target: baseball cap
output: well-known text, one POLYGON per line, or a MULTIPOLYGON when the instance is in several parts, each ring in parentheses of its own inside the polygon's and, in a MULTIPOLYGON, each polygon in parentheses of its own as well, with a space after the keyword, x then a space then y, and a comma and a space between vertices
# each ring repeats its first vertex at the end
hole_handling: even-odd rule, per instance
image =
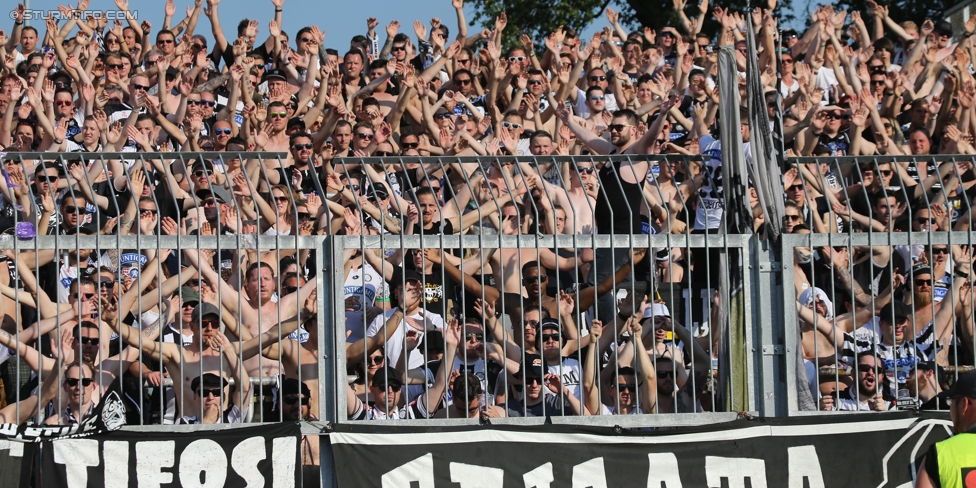
POLYGON ((943 20, 935 24, 934 32, 937 34, 946 34, 952 36, 953 32, 953 28, 951 23, 947 21, 943 20))
POLYGON ((554 329, 558 331, 562 329, 558 321, 550 318, 542 320, 538 326, 539 331, 550 329, 554 329))
POLYGON ((372 199, 376 198, 381 199, 385 199, 389 197, 389 193, 386 186, 383 182, 372 182, 362 190, 361 194, 367 196, 367 198, 372 199))
POLYGON ((308 386, 294 378, 285 378, 280 389, 281 396, 299 394, 308 399, 312 396, 308 386))
POLYGON ((199 391, 202 388, 206 389, 217 388, 224 388, 227 384, 227 380, 213 373, 205 373, 204 375, 198 376, 191 381, 191 389, 195 392, 199 391))
POLYGON ((881 310, 879 316, 879 320, 889 323, 895 323, 891 321, 893 320, 896 322, 906 320, 911 316, 912 312, 911 308, 901 302, 893 301, 885 305, 881 310))
POLYGON ((263 77, 262 81, 268 81, 273 79, 277 79, 283 81, 287 81, 287 78, 283 70, 279 69, 272 69, 267 72, 263 77))
POLYGON ((916 276, 924 274, 932 274, 931 268, 928 266, 922 265, 916 267, 912 269, 912 274, 911 274, 913 281, 916 276))
POLYGON ((212 161, 205 159, 195 161, 191 167, 191 172, 198 171, 196 170, 203 169, 209 172, 213 172, 214 167, 212 161))
MULTIPOLYGON (((422 283, 423 279, 421 275, 415 271, 410 270, 406 270, 403 272, 404 280, 405 282, 412 281, 417 281, 422 283)), ((394 283, 394 286, 397 286, 403 283, 394 283)))
POLYGON ((666 305, 658 303, 654 303, 651 307, 645 308, 643 316, 644 318, 657 317, 671 317, 669 310, 666 305))
POLYGON ((209 188, 198 190, 195 195, 201 200, 205 200, 213 196, 215 200, 224 203, 230 203, 234 201, 233 197, 222 187, 218 185, 211 185, 209 188))
POLYGON ((515 377, 521 378, 523 375, 528 376, 536 376, 542 378, 548 371, 548 366, 539 354, 526 354, 523 362, 520 366, 520 368, 515 377))
POLYGON ((391 387, 398 388, 404 385, 400 378, 401 374, 392 367, 387 366, 387 367, 374 373, 371 382, 371 386, 382 388, 387 388, 391 387))
POLYGON ((215 315, 219 317, 220 311, 216 306, 210 303, 204 302, 205 303, 200 303, 195 307, 193 311, 193 315, 191 320, 194 322, 199 322, 205 317, 211 315, 215 315))
POLYGON ((976 369, 959 375, 951 388, 943 392, 938 396, 941 398, 950 398, 956 396, 962 396, 972 398, 976 398, 976 369))
POLYGON ((195 302, 199 303, 200 301, 199 293, 190 286, 182 286, 180 289, 180 296, 184 303, 195 302))

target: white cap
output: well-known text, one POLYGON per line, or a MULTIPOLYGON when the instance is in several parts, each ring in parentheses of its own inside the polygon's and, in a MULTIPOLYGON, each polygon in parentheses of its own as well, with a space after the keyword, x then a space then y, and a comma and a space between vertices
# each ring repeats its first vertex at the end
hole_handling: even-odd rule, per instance
POLYGON ((671 318, 670 313, 666 305, 658 303, 654 303, 651 307, 645 308, 643 316, 644 318, 657 317, 661 316, 671 318))

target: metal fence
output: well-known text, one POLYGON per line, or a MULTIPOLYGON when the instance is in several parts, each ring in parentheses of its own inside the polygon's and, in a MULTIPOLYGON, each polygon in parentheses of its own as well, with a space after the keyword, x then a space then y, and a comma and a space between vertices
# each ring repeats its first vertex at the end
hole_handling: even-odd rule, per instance
POLYGON ((221 397, 221 422, 303 420, 307 435, 325 432, 329 423, 398 417, 402 423, 442 424, 559 422, 649 427, 697 425, 730 420, 742 412, 773 416, 841 406, 841 390, 853 391, 853 407, 863 403, 858 381, 873 374, 883 387, 885 407, 913 406, 973 364, 972 296, 965 269, 972 260, 968 187, 972 163, 960 157, 789 159, 787 203, 782 240, 766 239, 758 212, 748 234, 724 234, 722 177, 695 157, 560 156, 505 158, 344 158, 320 168, 304 166, 281 153, 215 153, 13 153, 5 154, 1 242, 10 272, 0 274, 7 358, 0 370, 15 417, 62 422, 83 414, 95 391, 78 400, 76 387, 116 388, 128 395, 131 429, 177 431, 201 428, 197 425, 167 425, 182 417, 207 419, 221 397), (911 286, 927 281, 916 265, 929 261, 929 284, 946 291, 928 308, 912 307, 910 328, 938 317, 934 345, 919 336, 888 345, 883 327, 902 316, 888 301, 906 302, 911 286), (79 367, 55 374, 76 357, 95 360, 94 384, 69 385, 79 367), (20 412, 18 403, 36 393, 58 406, 46 412, 20 412), (869 349, 880 357, 867 374, 858 354, 869 349), (935 304, 945 300, 957 307, 939 316, 935 304), (211 385, 203 374, 210 372, 227 379, 211 385), (860 252, 875 264, 865 269, 860 252))

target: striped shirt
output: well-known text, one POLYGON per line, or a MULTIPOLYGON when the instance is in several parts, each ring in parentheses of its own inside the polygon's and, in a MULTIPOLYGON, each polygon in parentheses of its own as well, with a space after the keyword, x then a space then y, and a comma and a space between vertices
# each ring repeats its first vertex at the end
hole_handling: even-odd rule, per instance
POLYGON ((889 393, 897 389, 897 385, 905 384, 910 373, 919 362, 933 360, 938 350, 935 331, 934 322, 929 322, 913 340, 904 341, 896 346, 887 344, 883 342, 879 333, 865 328, 858 329, 857 334, 843 333, 844 340, 839 360, 854 368, 856 361, 857 355, 866 351, 874 351, 881 360, 888 381, 884 381, 884 386, 889 393))

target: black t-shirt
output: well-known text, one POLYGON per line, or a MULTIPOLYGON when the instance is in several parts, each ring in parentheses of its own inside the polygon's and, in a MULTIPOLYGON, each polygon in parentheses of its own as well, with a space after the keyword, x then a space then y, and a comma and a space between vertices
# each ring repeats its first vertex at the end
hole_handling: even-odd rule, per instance
POLYGON ((599 195, 596 202, 594 220, 597 224, 597 234, 639 234, 641 230, 640 213, 640 206, 643 201, 643 177, 640 183, 629 183, 619 177, 619 172, 622 161, 618 161, 603 166, 598 174, 600 181, 599 195))
POLYGON ((413 235, 420 235, 422 231, 424 235, 454 235, 453 223, 449 220, 443 220, 439 223, 433 223, 432 228, 423 230, 422 229, 422 223, 418 222, 414 227, 413 235))
MULTIPOLYGON (((424 274, 422 270, 417 270, 411 264, 408 269, 418 272, 423 276, 424 282, 424 307, 427 311, 439 314, 446 320, 450 311, 452 316, 457 314, 449 308, 449 300, 458 303, 455 293, 456 283, 445 273, 439 265, 434 265, 430 274, 424 274)), ((391 290, 403 282, 403 267, 395 267, 390 286, 391 290)), ((399 306, 398 300, 391 295, 391 306, 399 306)))
POLYGON ((551 395, 543 393, 544 397, 543 401, 531 406, 524 407, 524 400, 514 400, 510 405, 501 405, 506 409, 508 417, 521 417, 562 416, 566 415, 571 416, 575 414, 567 397, 564 402, 560 402, 561 395, 551 395))

